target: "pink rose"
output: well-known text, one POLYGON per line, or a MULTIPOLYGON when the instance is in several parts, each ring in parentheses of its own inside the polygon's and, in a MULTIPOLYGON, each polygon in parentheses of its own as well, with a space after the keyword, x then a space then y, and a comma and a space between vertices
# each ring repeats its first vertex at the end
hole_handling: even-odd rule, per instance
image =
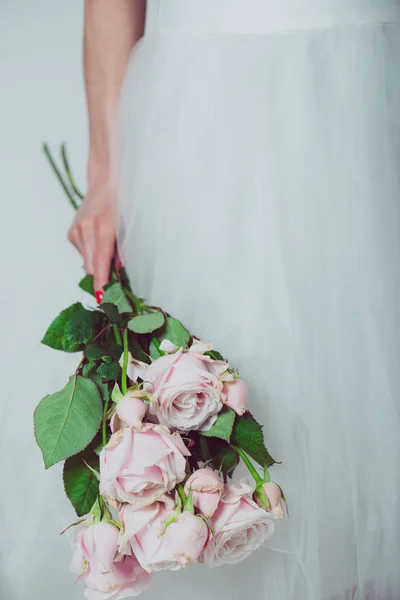
MULTIPOLYGON (((138 379, 144 380, 146 375, 147 370, 149 366, 149 364, 143 362, 136 359, 132 357, 131 353, 129 353, 128 358, 127 375, 132 382, 136 383, 138 379)), ((119 363, 123 367, 123 355, 119 363)))
POLYGON ((119 529, 115 526, 105 522, 93 524, 89 520, 77 527, 75 538, 75 551, 71 565, 71 571, 79 575, 79 579, 83 579, 86 585, 85 596, 88 600, 119 600, 126 597, 137 596, 150 585, 150 576, 141 568, 134 557, 124 557, 121 561, 115 562, 118 550, 118 543, 119 529))
POLYGON ((215 470, 204 468, 196 471, 190 476, 185 485, 185 492, 187 496, 190 490, 192 490, 194 506, 207 518, 212 517, 217 509, 224 487, 223 483, 215 470))
POLYGON ((114 433, 118 430, 126 426, 130 426, 136 429, 142 429, 142 422, 148 410, 148 404, 141 399, 142 392, 135 390, 129 392, 122 398, 118 402, 116 406, 116 411, 111 420, 110 424, 112 432, 114 433))
POLYGON ((248 386, 243 380, 239 379, 231 379, 233 380, 224 381, 223 390, 223 402, 229 407, 235 411, 238 415, 242 416, 247 410, 248 390, 248 386))
POLYGON ((149 410, 158 420, 162 424, 181 431, 204 430, 211 427, 222 407, 221 395, 223 383, 219 380, 223 370, 227 369, 227 364, 216 361, 207 356, 193 352, 185 352, 180 348, 176 353, 163 356, 155 361, 147 370, 143 389, 152 395, 154 401, 149 410))
POLYGON ((113 434, 108 443, 100 453, 100 492, 112 506, 117 507, 119 503, 129 502, 137 509, 150 504, 162 498, 164 494, 174 489, 176 485, 185 478, 186 461, 185 457, 190 454, 178 433, 171 434, 167 428, 161 426, 145 423, 140 431, 127 426, 113 434))
MULTIPOLYGON (((149 572, 167 569, 174 566, 167 563, 157 563, 161 548, 165 522, 172 513, 165 502, 156 502, 148 506, 144 507, 139 510, 135 510, 132 505, 124 504, 119 514, 119 518, 122 525, 122 529, 119 539, 119 549, 122 554, 134 554, 142 567, 149 572)), ((173 502, 171 509, 176 508, 173 502)))
POLYGON ((272 513, 275 517, 280 519, 284 519, 283 503, 282 492, 281 488, 275 483, 271 482, 266 482, 256 490, 255 495, 256 500, 260 506, 264 507, 268 511, 272 513))
POLYGON ((123 527, 120 537, 120 551, 124 553, 130 552, 135 555, 141 566, 148 572, 166 570, 176 570, 198 562, 208 538, 208 528, 202 519, 187 512, 175 515, 176 520, 165 529, 166 521, 175 514, 163 503, 158 502, 136 511, 129 505, 124 505, 120 513, 120 517, 123 527))
POLYGON ((137 596, 150 586, 151 581, 150 576, 147 572, 142 569, 135 558, 131 556, 126 556, 119 561, 114 563, 113 571, 103 574, 98 572, 91 568, 84 578, 86 583, 85 596, 88 600, 120 600, 124 598, 137 596))
POLYGON ((164 534, 161 556, 168 561, 172 560, 176 562, 174 569, 185 567, 198 562, 203 562, 201 557, 204 549, 209 537, 209 528, 202 518, 187 512, 180 513, 175 522, 168 526, 164 534))
POLYGON ((76 528, 75 537, 75 551, 71 567, 71 571, 80 573, 83 568, 82 565, 86 562, 90 567, 94 568, 101 573, 105 573, 112 570, 118 547, 118 543, 119 529, 115 526, 105 522, 100 522, 92 525, 92 519, 90 518, 76 528))
POLYGON ((239 484, 227 484, 218 509, 210 521, 215 534, 210 540, 206 548, 204 557, 207 564, 211 567, 227 564, 235 564, 245 559, 254 551, 259 548, 266 539, 272 535, 274 527, 271 514, 260 508, 252 499, 253 489, 245 483, 239 484))

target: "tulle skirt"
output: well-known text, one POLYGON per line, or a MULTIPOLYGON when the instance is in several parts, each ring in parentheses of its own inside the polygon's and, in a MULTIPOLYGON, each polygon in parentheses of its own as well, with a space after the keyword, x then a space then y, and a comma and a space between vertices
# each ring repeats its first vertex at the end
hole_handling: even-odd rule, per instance
POLYGON ((135 49, 122 94, 118 134, 119 226, 120 251, 135 291, 183 321, 198 338, 211 341, 249 383, 251 410, 265 425, 265 437, 271 453, 283 463, 273 468, 272 476, 284 487, 289 505, 289 515, 266 546, 242 564, 210 570, 200 566, 182 573, 160 574, 147 597, 235 600, 397 600, 400 596, 400 425, 400 24, 369 23, 357 25, 278 31, 263 35, 147 35, 135 49))

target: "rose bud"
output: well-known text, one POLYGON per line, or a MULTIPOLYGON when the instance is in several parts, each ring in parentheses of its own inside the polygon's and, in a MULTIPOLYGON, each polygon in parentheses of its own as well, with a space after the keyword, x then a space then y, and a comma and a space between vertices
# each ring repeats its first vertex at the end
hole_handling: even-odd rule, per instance
POLYGON ((284 518, 283 504, 282 491, 280 487, 275 483, 271 482, 267 482, 257 487, 255 494, 255 497, 258 504, 263 507, 269 512, 270 512, 276 517, 280 519, 284 518))
POLYGON ((235 411, 238 415, 242 416, 247 410, 248 391, 248 387, 246 383, 241 379, 232 379, 234 380, 224 382, 223 391, 223 402, 229 407, 235 411))
POLYGON ((159 560, 163 560, 167 562, 171 570, 175 570, 187 567, 198 562, 203 562, 202 556, 204 548, 209 538, 209 528, 201 517, 193 515, 189 512, 183 512, 177 516, 176 521, 169 525, 166 529, 162 539, 162 547, 159 554, 159 560))
POLYGON ((196 471, 190 476, 185 485, 185 492, 187 496, 191 490, 193 495, 193 502, 195 507, 207 518, 212 517, 217 509, 224 487, 223 483, 217 473, 211 469, 207 468, 203 468, 196 471))
POLYGON ((127 426, 131 426, 135 429, 141 429, 143 420, 148 410, 148 404, 142 400, 139 396, 141 392, 135 390, 127 393, 124 397, 119 400, 116 406, 116 411, 110 424, 113 433, 119 429, 127 426))

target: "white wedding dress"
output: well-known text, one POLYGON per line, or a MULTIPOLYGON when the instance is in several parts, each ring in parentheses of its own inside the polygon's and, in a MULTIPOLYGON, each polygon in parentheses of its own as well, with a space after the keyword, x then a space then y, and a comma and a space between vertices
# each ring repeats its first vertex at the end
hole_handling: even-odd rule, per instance
POLYGON ((252 412, 263 422, 269 451, 283 463, 273 468, 273 477, 285 487, 290 514, 267 545, 242 564, 210 570, 200 566, 181 573, 159 574, 147 598, 251 600, 398 600, 400 596, 400 83, 400 0, 150 0, 146 34, 134 50, 123 90, 118 129, 119 245, 135 291, 182 320, 196 336, 212 341, 250 384, 252 412))

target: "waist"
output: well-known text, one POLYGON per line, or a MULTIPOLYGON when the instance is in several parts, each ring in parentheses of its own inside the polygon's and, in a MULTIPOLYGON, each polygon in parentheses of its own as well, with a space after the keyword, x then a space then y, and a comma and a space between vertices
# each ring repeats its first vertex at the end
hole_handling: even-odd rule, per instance
POLYGON ((165 34, 258 34, 288 30, 321 28, 362 24, 383 23, 400 23, 400 0, 159 0, 158 10, 148 16, 147 32, 165 34))

